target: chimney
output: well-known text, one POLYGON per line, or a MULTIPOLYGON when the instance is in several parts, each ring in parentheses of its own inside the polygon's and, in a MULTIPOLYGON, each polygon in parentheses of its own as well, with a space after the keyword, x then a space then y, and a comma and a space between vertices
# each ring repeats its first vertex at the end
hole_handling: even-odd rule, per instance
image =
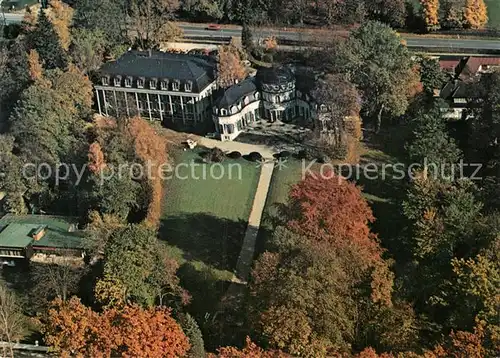
POLYGON ((45 234, 46 226, 44 225, 42 226, 40 226, 33 232, 32 237, 35 241, 39 241, 45 234))

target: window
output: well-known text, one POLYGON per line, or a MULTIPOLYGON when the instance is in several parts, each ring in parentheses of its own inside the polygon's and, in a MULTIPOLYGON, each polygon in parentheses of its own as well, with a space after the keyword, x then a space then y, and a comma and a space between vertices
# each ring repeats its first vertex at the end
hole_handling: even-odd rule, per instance
POLYGON ((151 79, 149 83, 150 90, 151 89, 156 89, 157 85, 157 80, 155 79, 151 79))
POLYGON ((191 81, 187 81, 184 86, 186 92, 191 92, 192 90, 192 83, 191 81))
POLYGON ((122 80, 121 76, 116 76, 114 79, 114 86, 118 87, 121 86, 121 78, 122 80))
POLYGON ((165 79, 161 81, 161 90, 168 90, 169 85, 169 81, 165 79))
POLYGON ((220 113, 221 111, 221 115, 227 115, 227 110, 225 109, 221 109, 220 113))
POLYGON ((140 88, 144 88, 144 78, 141 78, 137 79, 137 87, 140 88))
POLYGON ((125 80, 125 87, 129 88, 132 87, 132 77, 127 77, 125 80))
POLYGON ((107 86, 109 85, 109 77, 105 76, 103 77, 102 78, 102 85, 107 86))
POLYGON ((181 83, 177 80, 173 82, 172 85, 172 90, 175 91, 179 91, 180 84, 181 83))

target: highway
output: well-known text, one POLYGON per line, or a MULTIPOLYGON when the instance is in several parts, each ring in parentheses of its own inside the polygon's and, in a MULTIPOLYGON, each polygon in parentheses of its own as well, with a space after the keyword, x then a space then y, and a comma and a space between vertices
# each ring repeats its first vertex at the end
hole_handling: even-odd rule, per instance
MULTIPOLYGON (((413 36, 403 36, 409 48, 437 48, 441 49, 484 50, 500 50, 500 39, 467 39, 451 38, 447 39, 441 38, 433 38, 413 36)), ((203 25, 179 24, 186 36, 209 37, 237 37, 241 35, 241 28, 237 26, 233 26, 216 31, 212 30, 207 30, 203 25)), ((303 32, 296 30, 270 29, 263 29, 258 31, 260 36, 265 37, 272 35, 282 39, 297 41, 309 41, 319 36, 312 35, 315 30, 307 30, 303 32)), ((23 14, 15 14, 5 13, 5 19, 7 24, 18 23, 22 22, 23 14)))

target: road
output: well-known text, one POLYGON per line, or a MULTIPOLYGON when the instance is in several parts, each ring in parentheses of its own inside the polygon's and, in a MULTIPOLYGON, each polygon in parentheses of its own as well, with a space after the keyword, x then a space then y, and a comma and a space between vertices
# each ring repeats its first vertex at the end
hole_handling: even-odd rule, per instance
MULTIPOLYGON (((451 38, 447 39, 437 38, 429 38, 413 36, 404 36, 408 47, 413 48, 429 48, 475 50, 500 50, 500 39, 463 39, 451 38)), ((241 28, 236 26, 229 28, 225 28, 219 31, 207 30, 201 25, 180 24, 180 26, 183 30, 185 35, 190 36, 216 37, 219 36, 231 37, 233 36, 237 37, 241 35, 241 28)), ((291 31, 276 29, 264 29, 259 31, 259 35, 266 37, 271 35, 288 40, 299 41, 308 41, 314 37, 309 34, 311 31, 307 33, 296 31, 291 31)), ((18 23, 22 21, 23 15, 6 13, 5 17, 7 24, 18 23)))
MULTIPOLYGON (((500 40, 486 39, 460 39, 452 38, 448 39, 436 38, 428 38, 412 36, 402 36, 406 41, 408 47, 412 48, 425 48, 460 49, 469 50, 473 49, 478 50, 500 50, 500 40)), ((241 28, 225 28, 219 31, 207 30, 203 27, 190 25, 183 25, 181 26, 186 36, 241 36, 241 28)), ((303 41, 312 40, 315 36, 310 34, 311 30, 306 33, 290 30, 269 29, 267 30, 259 30, 259 34, 264 37, 270 36, 270 35, 289 40, 298 41, 303 41)))

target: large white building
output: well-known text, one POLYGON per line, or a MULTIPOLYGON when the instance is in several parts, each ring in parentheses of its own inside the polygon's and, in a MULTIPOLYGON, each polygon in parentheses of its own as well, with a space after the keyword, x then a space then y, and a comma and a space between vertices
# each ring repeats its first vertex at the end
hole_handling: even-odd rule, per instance
POLYGON ((95 86, 98 109, 101 115, 120 117, 129 117, 137 115, 148 119, 161 121, 166 125, 187 128, 205 124, 211 119, 211 113, 213 93, 217 88, 215 78, 216 62, 207 56, 201 56, 167 53, 156 51, 129 51, 116 60, 103 65, 100 70, 100 83, 95 86))
POLYGON ((104 64, 100 70, 100 82, 95 87, 98 109, 100 114, 117 118, 139 116, 147 119, 161 121, 166 126, 186 130, 215 131, 222 141, 232 141, 249 126, 261 119, 273 122, 277 120, 289 121, 299 116, 308 120, 313 116, 315 105, 306 90, 299 90, 295 73, 291 68, 285 66, 260 69, 255 77, 251 77, 224 90, 217 87, 216 80, 216 63, 214 59, 206 56, 167 53, 156 51, 128 51, 117 60, 104 64))
POLYGON ((313 105, 308 94, 302 92, 296 88, 296 76, 289 67, 261 68, 255 77, 249 78, 228 88, 215 102, 213 109, 213 120, 221 140, 226 141, 234 139, 248 127, 258 120, 263 119, 273 122, 277 120, 289 121, 298 116, 311 119, 313 105))

